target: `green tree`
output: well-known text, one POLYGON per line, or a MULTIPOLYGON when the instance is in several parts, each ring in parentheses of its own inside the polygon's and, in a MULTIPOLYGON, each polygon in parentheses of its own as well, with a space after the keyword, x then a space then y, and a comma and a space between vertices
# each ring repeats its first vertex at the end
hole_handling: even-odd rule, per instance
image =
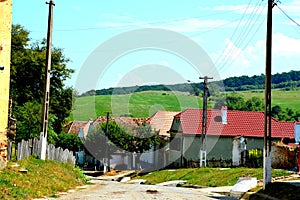
POLYGON ((16 117, 17 121, 17 129, 16 140, 19 141, 23 139, 27 140, 31 138, 38 137, 39 137, 40 133, 40 126, 41 118, 39 114, 41 114, 41 104, 33 101, 31 102, 27 102, 22 105, 24 106, 18 106, 15 112, 16 117))
POLYGON ((251 111, 263 111, 264 109, 264 101, 261 99, 257 97, 251 97, 253 98, 249 99, 245 102, 246 105, 245 106, 246 110, 251 111))
POLYGON ((107 155, 110 159, 110 155, 117 150, 124 150, 128 152, 133 152, 137 153, 137 159, 139 163, 141 153, 151 149, 154 145, 159 144, 160 140, 157 133, 153 131, 149 125, 144 125, 136 127, 130 129, 123 127, 119 125, 116 122, 112 121, 108 123, 108 134, 105 138, 105 133, 106 123, 101 124, 100 128, 93 132, 88 135, 85 143, 85 147, 91 155, 99 160, 106 157, 107 155))
MULTIPOLYGON (((110 155, 118 149, 112 142, 108 140, 101 125, 101 127, 96 127, 94 131, 89 132, 85 141, 84 142, 84 146, 88 153, 97 159, 100 160, 106 157, 107 155, 110 159, 111 157, 110 155)), ((113 123, 114 124, 110 123, 109 128, 109 132, 113 132, 112 131, 116 133, 124 131, 121 127, 117 126, 117 124, 113 123)), ((122 140, 122 138, 119 139, 122 140)))
POLYGON ((128 129, 129 128, 125 129, 120 128, 124 131, 115 131, 116 129, 115 128, 112 132, 110 126, 115 127, 118 125, 114 122, 109 123, 109 132, 108 136, 109 140, 113 143, 118 147, 128 152, 136 153, 137 163, 140 164, 140 157, 142 153, 149 150, 155 145, 159 145, 160 141, 159 137, 157 133, 151 129, 150 125, 146 124, 128 129))
POLYGON ((56 140, 56 146, 61 148, 71 150, 69 151, 77 152, 83 149, 83 143, 81 139, 75 134, 69 133, 59 133, 56 140))
MULTIPOLYGON (((40 124, 41 118, 40 120, 41 112, 41 104, 38 103, 33 101, 34 102, 27 102, 22 106, 18 106, 16 112, 16 116, 18 120, 17 123, 17 127, 18 131, 16 135, 16 140, 17 142, 22 140, 23 139, 27 140, 33 138, 39 138, 40 134, 40 124)), ((56 116, 52 114, 49 114, 48 135, 48 142, 52 144, 55 144, 57 136, 57 135, 53 129, 53 124, 56 119, 56 116)))
MULTIPOLYGON (((151 149, 154 145, 159 143, 159 138, 157 133, 151 130, 151 128, 149 125, 145 125, 134 127, 130 129, 126 129, 121 127, 115 122, 109 122, 108 129, 108 139, 119 148, 129 152, 142 153, 146 151, 151 149)), ((105 123, 101 126, 104 131, 104 129, 106 124, 105 123)))
POLYGON ((230 93, 232 94, 223 95, 219 94, 215 99, 214 109, 219 109, 223 106, 227 105, 228 109, 231 110, 235 110, 254 111, 263 111, 264 109, 264 104, 263 100, 257 97, 253 97, 245 101, 244 95, 243 97, 242 95, 235 93, 230 93))
POLYGON ((246 106, 244 96, 241 95, 236 93, 233 93, 226 96, 226 103, 229 110, 246 110, 246 106))
POLYGON ((284 110, 278 105, 274 106, 273 106, 271 111, 272 113, 272 117, 280 121, 298 121, 300 117, 300 111, 295 111, 289 108, 284 109, 284 110))
MULTIPOLYGON (((23 107, 25 103, 30 102, 41 104, 44 94, 44 77, 46 58, 46 40, 34 42, 33 43, 29 37, 29 31, 25 30, 21 25, 12 25, 12 39, 11 62, 11 72, 10 95, 13 96, 14 110, 21 110, 17 107, 23 107)), ((64 81, 71 77, 74 70, 67 68, 67 64, 70 60, 64 56, 62 49, 53 47, 52 52, 52 65, 50 83, 51 81, 50 92, 50 105, 49 109, 50 113, 56 116, 56 120, 52 124, 55 132, 60 133, 62 129, 62 125, 64 122, 65 118, 69 116, 72 108, 72 97, 73 89, 65 87, 64 81)), ((29 123, 31 122, 26 120, 14 111, 13 115, 21 124, 29 123)), ((34 112, 31 116, 27 116, 31 119, 41 118, 41 116, 35 116, 40 112, 34 112)), ((17 132, 24 131, 17 127, 17 132)), ((40 128, 40 124, 39 127, 35 127, 36 131, 40 128)))

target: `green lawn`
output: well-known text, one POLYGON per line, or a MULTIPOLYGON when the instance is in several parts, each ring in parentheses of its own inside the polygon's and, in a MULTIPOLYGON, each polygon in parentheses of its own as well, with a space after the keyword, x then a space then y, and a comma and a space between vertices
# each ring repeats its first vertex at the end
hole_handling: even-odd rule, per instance
MULTIPOLYGON (((182 111, 188 108, 202 108, 202 97, 198 97, 187 94, 189 93, 166 91, 148 91, 144 92, 139 92, 126 95, 104 95, 80 97, 76 98, 74 109, 71 118, 76 121, 86 121, 91 118, 95 119, 99 116, 104 116, 106 112, 111 112, 113 116, 131 115, 134 117, 149 117, 158 110, 175 111, 182 111)), ((289 108, 300 111, 300 91, 292 91, 272 90, 272 106, 279 105, 284 109, 288 107, 289 108)), ((253 91, 239 92, 244 95, 246 99, 256 96, 263 99, 264 97, 264 91, 253 91)), ((210 100, 208 107, 212 107, 210 100)))

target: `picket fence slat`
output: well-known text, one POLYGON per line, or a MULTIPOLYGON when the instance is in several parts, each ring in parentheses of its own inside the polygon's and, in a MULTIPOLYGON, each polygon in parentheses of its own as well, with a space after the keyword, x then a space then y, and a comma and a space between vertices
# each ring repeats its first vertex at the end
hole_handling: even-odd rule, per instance
MULTIPOLYGON (((21 160, 30 156, 31 155, 35 154, 36 155, 40 155, 41 151, 41 143, 39 139, 38 138, 34 138, 27 141, 23 140, 17 144, 17 160, 21 160)), ((60 162, 67 162, 74 166, 75 166, 76 160, 75 155, 74 157, 73 152, 71 152, 67 149, 63 150, 61 147, 55 148, 56 147, 52 144, 47 144, 46 158, 50 160, 52 160, 60 162)), ((12 154, 12 142, 9 141, 8 150, 8 159, 11 160, 12 154)))
POLYGON ((11 160, 12 158, 12 147, 13 149, 12 145, 13 146, 11 141, 8 141, 8 145, 7 149, 8 147, 7 156, 7 160, 11 160))

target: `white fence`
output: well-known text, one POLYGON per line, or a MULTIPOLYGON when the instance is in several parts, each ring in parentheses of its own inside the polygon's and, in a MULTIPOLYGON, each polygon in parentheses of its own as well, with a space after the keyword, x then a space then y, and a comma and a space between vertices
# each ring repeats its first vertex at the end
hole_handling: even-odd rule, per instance
MULTIPOLYGON (((41 143, 39 139, 35 138, 27 141, 23 140, 17 144, 16 154, 17 156, 17 160, 21 160, 31 155, 41 155, 41 143)), ((47 159, 56 161, 61 162, 69 163, 74 166, 75 166, 76 160, 75 156, 73 156, 73 152, 71 152, 67 149, 64 150, 60 147, 56 148, 53 144, 47 144, 46 151, 46 157, 47 159)), ((13 148, 12 142, 9 141, 8 146, 8 153, 7 157, 9 161, 10 160, 12 159, 12 151, 13 153, 12 146, 13 148)))

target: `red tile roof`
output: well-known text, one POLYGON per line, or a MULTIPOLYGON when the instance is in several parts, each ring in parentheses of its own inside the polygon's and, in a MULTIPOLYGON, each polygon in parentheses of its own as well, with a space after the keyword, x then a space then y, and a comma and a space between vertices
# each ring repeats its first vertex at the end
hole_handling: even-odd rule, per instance
POLYGON ((149 123, 151 127, 152 128, 158 131, 159 129, 159 135, 166 136, 170 136, 169 132, 168 131, 170 130, 173 120, 174 116, 178 114, 180 112, 162 111, 158 111, 154 114, 149 118, 148 117, 147 123, 149 123))
MULTIPOLYGON (((144 123, 146 120, 145 118, 141 118, 123 117, 117 117, 111 116, 113 117, 109 117, 109 121, 114 121, 119 125, 129 127, 135 127, 144 123)), ((94 127, 98 126, 99 124, 106 123, 107 119, 106 120, 106 116, 99 116, 93 123, 94 127)))
POLYGON ((77 135, 78 135, 78 134, 80 130, 80 128, 83 128, 84 129, 87 125, 89 122, 87 121, 88 122, 79 121, 76 121, 72 122, 70 129, 69 128, 68 133, 73 133, 77 135))
MULTIPOLYGON (((212 135, 233 136, 242 135, 248 137, 264 137, 264 113, 262 112, 241 111, 227 110, 227 124, 223 124, 221 119, 221 110, 208 110, 207 115, 207 134, 212 135)), ((176 115, 174 118, 180 118, 181 126, 183 134, 202 134, 202 109, 188 109, 176 115)), ((271 124, 272 124, 271 130, 273 138, 294 138, 294 122, 281 122, 276 120, 272 118, 271 124)))
MULTIPOLYGON (((94 127, 96 127, 103 123, 106 123, 106 116, 100 116, 95 120, 94 121, 90 119, 89 121, 73 121, 68 131, 68 133, 73 133, 77 135, 79 134, 80 129, 83 129, 85 136, 88 133, 90 124, 93 124, 94 127)), ((141 118, 123 117, 110 117, 109 120, 111 121, 115 121, 117 124, 128 127, 135 127, 144 123, 146 120, 145 118, 141 118)))

